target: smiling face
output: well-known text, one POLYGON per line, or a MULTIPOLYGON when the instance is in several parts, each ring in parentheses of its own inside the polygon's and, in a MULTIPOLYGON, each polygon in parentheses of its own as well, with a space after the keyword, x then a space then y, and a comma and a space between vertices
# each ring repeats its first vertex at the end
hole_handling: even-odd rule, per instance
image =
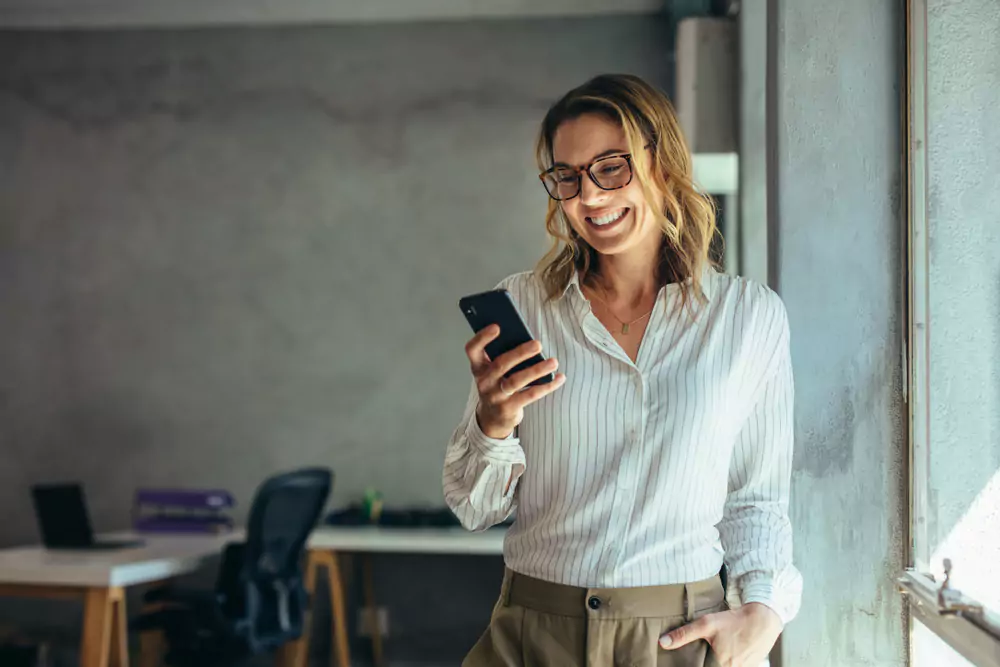
MULTIPOLYGON (((589 280, 589 273, 605 274, 601 286, 640 281, 648 268, 662 284, 690 279, 696 289, 706 266, 713 265, 708 253, 717 234, 714 200, 694 185, 691 154, 671 102, 664 92, 634 75, 610 73, 598 75, 566 93, 550 107, 542 121, 534 148, 541 181, 550 197, 546 207, 545 228, 554 243, 538 266, 549 299, 558 298, 576 274, 586 284, 597 285, 599 281, 589 280), (592 168, 592 173, 607 187, 623 184, 634 170, 629 184, 617 189, 601 190, 587 174, 579 179, 582 191, 578 195, 576 173, 602 155, 620 155, 631 152, 631 167, 604 169, 602 162, 592 168)), ((699 290, 684 290, 685 301, 699 290)))
MULTIPOLYGON (((651 208, 646 201, 637 176, 633 175, 630 183, 622 188, 611 190, 603 190, 584 172, 581 176, 580 194, 574 198, 562 201, 560 205, 573 230, 601 255, 610 256, 658 249, 662 238, 662 231, 651 208)), ((588 113, 562 123, 556 131, 552 143, 553 163, 577 168, 609 155, 623 155, 631 152, 622 126, 599 114, 588 113)), ((602 162, 593 167, 599 178, 602 162)))

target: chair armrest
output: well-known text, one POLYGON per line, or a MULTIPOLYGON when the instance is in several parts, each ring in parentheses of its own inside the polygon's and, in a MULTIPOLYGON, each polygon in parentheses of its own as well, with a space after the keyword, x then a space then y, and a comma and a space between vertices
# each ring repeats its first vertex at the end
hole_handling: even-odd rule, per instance
POLYGON ((138 616, 129 625, 130 629, 141 632, 153 629, 164 629, 170 632, 170 628, 185 627, 191 625, 226 634, 231 633, 231 627, 224 615, 216 593, 210 590, 188 589, 166 587, 148 592, 144 597, 144 607, 138 616))
POLYGON ((143 597, 144 604, 159 604, 167 606, 181 606, 197 608, 208 606, 216 606, 218 597, 214 591, 205 589, 188 589, 165 586, 147 592, 143 597))

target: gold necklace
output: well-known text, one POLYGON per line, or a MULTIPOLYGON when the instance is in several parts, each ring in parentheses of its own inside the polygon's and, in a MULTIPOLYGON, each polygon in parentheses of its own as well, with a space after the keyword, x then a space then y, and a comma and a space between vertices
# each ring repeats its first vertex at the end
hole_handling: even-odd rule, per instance
POLYGON ((598 294, 596 290, 592 289, 592 292, 597 299, 604 305, 607 310, 622 326, 621 332, 623 336, 629 334, 631 325, 635 324, 640 321, 650 316, 655 308, 641 316, 629 322, 625 322, 618 317, 605 299, 598 294))

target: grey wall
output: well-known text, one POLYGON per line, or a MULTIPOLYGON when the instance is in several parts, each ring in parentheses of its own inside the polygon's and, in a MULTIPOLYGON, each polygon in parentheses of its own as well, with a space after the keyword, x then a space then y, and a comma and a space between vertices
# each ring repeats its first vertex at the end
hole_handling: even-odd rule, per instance
MULTIPOLYGON (((369 484, 382 489, 389 504, 442 504, 440 481, 444 445, 464 405, 469 380, 462 345, 469 335, 456 299, 533 265, 547 247, 542 224, 545 200, 532 159, 534 131, 548 105, 562 92, 603 70, 634 72, 670 88, 673 68, 670 26, 660 19, 642 18, 174 32, 4 34, 0 42, 0 460, 1 545, 37 540, 27 487, 34 482, 70 478, 84 481, 98 530, 124 528, 135 486, 211 485, 232 489, 245 506, 259 480, 274 471, 312 463, 336 469, 335 505, 356 499, 369 484)), ((499 581, 500 559, 455 559, 432 570, 403 558, 377 563, 393 631, 463 652, 486 623, 499 581), (473 591, 458 604, 441 590, 451 572, 473 591)), ((13 615, 50 620, 62 612, 49 604, 31 614, 21 605, 13 615)))
POLYGON ((545 203, 532 160, 533 133, 549 102, 599 70, 626 70, 666 82, 671 66, 667 25, 643 18, 249 31, 38 35, 7 34, 0 45, 0 235, 0 302, 4 335, 0 350, 0 444, 5 454, 0 501, 11 517, 0 538, 7 543, 36 537, 26 491, 28 482, 75 476, 87 483, 99 528, 123 527, 133 486, 159 484, 223 485, 246 499, 260 478, 277 469, 309 463, 328 463, 339 472, 334 499, 342 503, 374 484, 394 503, 440 502, 440 468, 444 445, 469 389, 462 345, 468 334, 456 298, 533 264, 547 247, 541 221, 545 203))
POLYGON ((1000 12, 994 0, 966 0, 962 2, 928 1, 928 235, 930 268, 930 508, 928 527, 932 563, 949 556, 955 563, 954 585, 996 608, 1000 608, 1000 583, 995 575, 1000 552, 1000 358, 1000 153, 1000 12))
POLYGON ((762 283, 768 283, 768 165, 769 147, 774 140, 768 137, 768 108, 767 97, 768 63, 772 55, 768 47, 768 0, 742 0, 738 17, 739 45, 738 72, 740 109, 738 123, 740 196, 738 250, 740 274, 762 283))
POLYGON ((773 0, 774 95, 769 102, 777 128, 772 221, 771 269, 789 313, 796 384, 796 443, 791 510, 795 533, 795 558, 804 575, 805 590, 801 616, 787 628, 783 641, 783 664, 787 667, 848 667, 901 665, 904 657, 902 616, 893 581, 903 563, 904 416, 901 398, 901 272, 899 94, 903 16, 901 3, 868 1, 773 0))
MULTIPOLYGON (((668 84, 672 67, 669 26, 644 18, 544 22, 111 34, 5 34, 0 42, 0 447, 0 500, 10 521, 0 532, 3 544, 36 539, 26 492, 31 481, 70 477, 86 482, 99 529, 125 526, 129 496, 135 484, 221 484, 246 500, 259 479, 274 470, 307 463, 328 463, 340 473, 334 502, 343 503, 374 483, 396 503, 438 503, 443 442, 458 415, 468 386, 461 345, 467 335, 454 304, 458 296, 532 264, 545 246, 539 223, 543 204, 529 154, 534 128, 552 97, 597 71, 625 69, 668 84)), ((901 13, 894 3, 774 0, 776 93, 769 102, 779 124, 772 265, 790 314, 798 390, 796 475, 792 509, 798 562, 807 580, 803 612, 784 634, 784 666, 899 665, 903 652, 899 605, 891 580, 902 560, 902 417, 900 408, 898 54, 901 13)), ((416 599, 392 599, 430 565, 405 558, 378 562, 395 627, 414 636, 448 637, 459 654, 490 612, 497 561, 441 560, 416 599), (430 584, 458 571, 473 591, 460 607, 430 584)))

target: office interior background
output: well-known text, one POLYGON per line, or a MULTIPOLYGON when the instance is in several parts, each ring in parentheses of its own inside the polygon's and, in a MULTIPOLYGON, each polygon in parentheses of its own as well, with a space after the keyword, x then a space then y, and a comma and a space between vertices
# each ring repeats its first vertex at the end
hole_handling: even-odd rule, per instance
MULTIPOLYGON (((420 1, 239 3, 0 0, 0 468, 0 548, 39 542, 29 486, 69 478, 83 483, 97 531, 127 529, 136 487, 220 487, 235 494, 240 522, 259 482, 280 469, 328 465, 336 475, 328 510, 346 506, 376 487, 387 506, 440 508, 444 445, 461 414, 470 384, 462 346, 470 334, 456 301, 536 264, 549 245, 542 225, 546 201, 533 160, 534 135, 545 110, 561 93, 603 71, 637 73, 667 90, 685 120, 702 185, 718 197, 726 244, 724 268, 769 283, 782 297, 789 313, 796 384, 796 449, 791 506, 797 564, 806 579, 802 613, 784 632, 771 664, 810 667, 986 664, 914 619, 898 582, 910 566, 941 573, 943 558, 953 559, 957 583, 991 610, 1000 610, 1000 328, 1000 5, 994 0, 818 0, 420 1)), ((456 665, 487 624, 502 574, 502 558, 400 554, 375 557, 377 596, 387 615, 386 657, 390 665, 456 665)), ((0 626, 50 638, 71 657, 79 632, 80 607, 55 601, 1 599, 0 626)), ((371 660, 354 612, 348 620, 355 663, 371 660)), ((348 561, 344 570, 352 610, 362 594, 361 568, 348 561)), ((327 661, 329 633, 318 632, 310 649, 314 665, 327 661)), ((314 624, 326 628, 327 602, 318 597, 314 624)), ((211 572, 191 581, 211 585, 211 572)))

